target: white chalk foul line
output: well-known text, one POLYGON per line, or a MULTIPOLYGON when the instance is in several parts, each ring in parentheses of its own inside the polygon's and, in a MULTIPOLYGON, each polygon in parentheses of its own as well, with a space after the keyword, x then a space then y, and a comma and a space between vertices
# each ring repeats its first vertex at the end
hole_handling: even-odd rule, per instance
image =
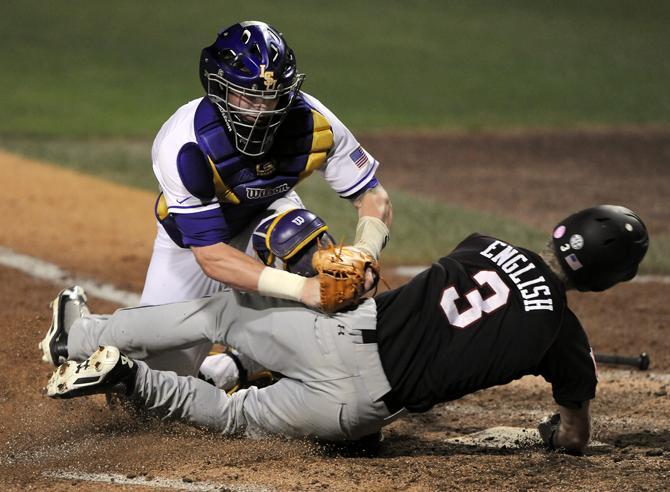
POLYGON ((118 474, 74 472, 72 471, 46 471, 41 474, 47 477, 66 480, 71 480, 112 484, 117 485, 135 485, 156 488, 195 491, 227 490, 238 491, 265 491, 271 489, 252 485, 241 485, 214 483, 205 481, 189 481, 164 478, 134 477, 118 474))
POLYGON ((404 277, 413 277, 428 268, 428 266, 398 266, 391 269, 396 275, 404 277))
POLYGON ((638 275, 630 281, 636 283, 657 283, 670 284, 670 276, 654 275, 638 275))
POLYGON ((126 306, 138 305, 141 297, 136 293, 121 290, 108 283, 101 283, 91 279, 70 274, 56 265, 34 257, 17 253, 7 248, 0 246, 0 264, 12 268, 19 270, 35 278, 50 281, 62 288, 70 285, 79 284, 92 296, 126 306))

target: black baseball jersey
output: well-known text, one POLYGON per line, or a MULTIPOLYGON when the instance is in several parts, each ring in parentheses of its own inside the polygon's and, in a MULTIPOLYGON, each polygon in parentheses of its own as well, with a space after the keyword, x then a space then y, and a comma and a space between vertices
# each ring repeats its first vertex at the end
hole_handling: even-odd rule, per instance
POLYGON ((396 397, 410 411, 426 411, 439 402, 453 400, 483 388, 504 384, 528 374, 541 375, 552 384, 554 399, 561 405, 574 407, 595 396, 596 367, 586 335, 576 317, 568 308, 564 286, 537 254, 487 236, 472 234, 450 253, 402 287, 376 296, 377 310, 377 336, 381 361, 396 397))

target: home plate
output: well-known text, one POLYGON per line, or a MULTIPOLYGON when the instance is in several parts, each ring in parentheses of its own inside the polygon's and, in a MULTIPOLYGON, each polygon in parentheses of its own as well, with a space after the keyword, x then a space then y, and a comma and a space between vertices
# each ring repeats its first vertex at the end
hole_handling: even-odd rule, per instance
MULTIPOLYGON (((504 426, 500 426, 486 429, 475 433, 446 439, 446 442, 460 445, 503 449, 515 449, 541 446, 542 442, 537 430, 533 428, 523 428, 504 426)), ((589 447, 603 447, 608 446, 604 443, 596 441, 589 442, 589 447)))

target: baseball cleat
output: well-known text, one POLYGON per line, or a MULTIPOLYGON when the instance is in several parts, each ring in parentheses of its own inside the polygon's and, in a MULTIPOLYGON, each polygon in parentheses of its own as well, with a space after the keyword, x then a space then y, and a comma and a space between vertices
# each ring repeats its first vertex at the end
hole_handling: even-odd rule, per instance
POLYGON ((70 398, 87 395, 103 393, 115 393, 130 394, 134 387, 135 377, 137 370, 137 366, 132 360, 121 354, 116 347, 109 346, 101 347, 84 362, 67 361, 54 371, 46 386, 47 396, 54 398, 70 398))
POLYGON ((42 351, 42 360, 56 366, 66 361, 68 356, 67 347, 67 339, 71 325, 78 319, 91 313, 86 305, 87 297, 82 287, 76 285, 62 290, 50 304, 53 312, 51 325, 43 340, 38 344, 38 348, 42 351))

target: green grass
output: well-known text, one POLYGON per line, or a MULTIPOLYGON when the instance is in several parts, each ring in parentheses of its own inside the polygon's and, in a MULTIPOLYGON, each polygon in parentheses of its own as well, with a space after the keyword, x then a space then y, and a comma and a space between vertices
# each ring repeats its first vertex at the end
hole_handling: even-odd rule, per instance
MULTIPOLYGON (((394 220, 391 240, 383 254, 383 261, 395 264, 427 264, 451 251, 457 244, 471 233, 477 232, 493 236, 538 252, 550 237, 550 232, 554 224, 547 224, 546 230, 538 230, 496 215, 471 210, 459 206, 426 199, 398 190, 391 190, 394 210, 394 220)), ((321 178, 310 178, 299 186, 298 191, 306 205, 326 220, 336 239, 351 242, 355 231, 356 215, 352 207, 334 194, 321 178)), ((640 267, 641 273, 670 274, 670 233, 652 236, 649 253, 640 267)))
POLYGON ((280 27, 297 53, 300 69, 309 75, 304 88, 321 99, 354 129, 401 128, 478 128, 670 123, 670 28, 670 2, 659 0, 632 2, 628 0, 511 0, 503 3, 490 0, 420 0, 405 2, 388 0, 317 2, 305 0, 285 1, 221 2, 162 0, 99 2, 87 1, 5 0, 0 4, 1 63, 0 82, 0 134, 80 136, 152 136, 175 108, 202 93, 197 76, 199 49, 212 42, 217 29, 243 18, 264 19, 280 27))
MULTIPOLYGON (((392 190, 394 209, 393 237, 384 253, 384 260, 394 263, 421 264, 428 263, 446 254, 461 240, 471 233, 476 231, 514 240, 517 244, 537 249, 545 242, 545 234, 512 221, 450 205, 417 197, 408 193, 392 190)), ((157 187, 151 168, 150 155, 151 141, 146 139, 120 140, 91 139, 81 140, 18 138, 0 138, 0 147, 20 154, 58 164, 68 168, 102 177, 121 184, 154 191, 157 187)), ((316 173, 297 188, 307 207, 319 214, 329 225, 331 231, 338 241, 352 242, 357 220, 356 210, 347 201, 338 197, 316 173)))
MULTIPOLYGON (((392 238, 383 256, 385 262, 397 264, 426 264, 447 253, 466 236, 473 232, 489 234, 537 251, 547 239, 551 224, 544 232, 501 217, 427 199, 398 190, 391 190, 394 207, 394 220, 392 238)), ((152 191, 157 188, 151 168, 150 157, 151 140, 145 139, 92 139, 78 140, 19 138, 0 137, 0 147, 31 157, 57 163, 69 168, 103 177, 118 183, 152 191)), ((298 190, 306 206, 324 218, 338 241, 351 242, 355 231, 356 215, 354 208, 333 193, 325 182, 317 174, 301 184, 298 190)), ((670 234, 652 236, 650 251, 641 268, 643 273, 670 274, 670 234)))
MULTIPOLYGON (((394 210, 394 218, 391 241, 385 250, 383 256, 384 261, 392 263, 419 264, 427 264, 448 253, 462 240, 473 232, 479 232, 510 240, 521 246, 538 249, 546 242, 548 235, 510 220, 506 220, 492 215, 465 209, 461 207, 430 200, 396 190, 391 190, 394 210)), ((355 209, 331 191, 327 184, 321 179, 312 177, 301 184, 297 190, 306 205, 326 220, 336 240, 346 243, 353 242, 357 218, 355 209)))
MULTIPOLYGON (((230 2, 160 0, 100 2, 85 0, 6 0, 0 3, 0 115, 0 146, 119 182, 147 189, 156 189, 150 163, 150 142, 162 123, 182 104, 202 94, 197 74, 200 48, 212 42, 218 29, 241 19, 263 19, 280 27, 297 54, 300 69, 309 75, 304 88, 322 100, 355 131, 391 128, 418 129, 490 129, 512 127, 567 127, 601 125, 670 124, 670 3, 665 0, 508 0, 418 0, 410 2, 391 0, 316 2, 306 0, 230 2)), ((540 246, 545 234, 496 217, 430 201, 393 191, 396 217, 392 239, 384 258, 395 262, 424 263, 448 251, 466 235, 477 229, 534 248, 540 246)), ((300 189, 307 203, 328 220, 337 235, 353 230, 355 213, 340 213, 344 205, 319 180, 311 179, 300 189)), ((652 237, 652 247, 642 270, 670 274, 670 237, 652 237)))
MULTIPOLYGON (((458 207, 420 198, 410 194, 393 190, 394 217, 393 238, 384 254, 384 260, 396 263, 420 264, 432 261, 448 252, 461 240, 469 234, 476 231, 511 239, 522 245, 537 249, 545 242, 545 235, 511 221, 458 207), (417 236, 424 240, 417 241, 417 236)), ((0 136, 0 147, 31 157, 58 163, 66 167, 105 178, 118 183, 148 190, 155 190, 157 186, 151 169, 149 140, 121 140, 89 139, 81 141, 73 140, 24 138, 20 139, 4 139, 0 136)), ((306 205, 326 220, 337 241, 353 242, 357 216, 354 207, 336 195, 319 175, 315 174, 297 188, 306 205)))

